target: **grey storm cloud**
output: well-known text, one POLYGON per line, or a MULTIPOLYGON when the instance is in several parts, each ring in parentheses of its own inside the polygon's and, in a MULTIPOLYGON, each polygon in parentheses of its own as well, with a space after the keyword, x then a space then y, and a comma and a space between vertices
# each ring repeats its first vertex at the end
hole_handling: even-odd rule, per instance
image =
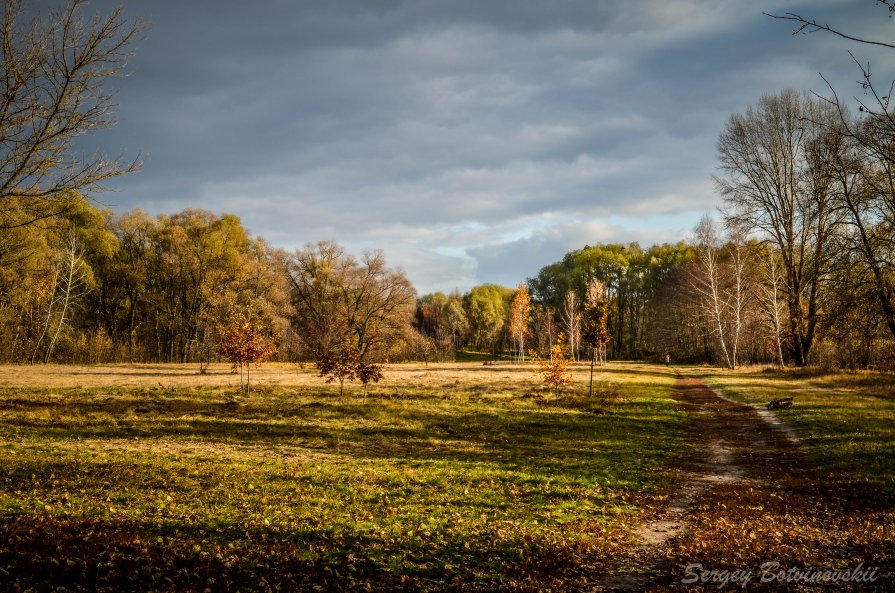
MULTIPOLYGON (((463 289, 481 281, 515 284, 571 249, 598 242, 639 240, 644 243, 680 239, 702 213, 719 205, 712 183, 717 135, 729 115, 784 87, 823 89, 819 71, 850 92, 855 79, 845 45, 823 36, 791 37, 791 27, 761 15, 799 10, 840 21, 860 32, 885 33, 887 23, 869 7, 856 8, 857 0, 798 2, 783 0, 702 0, 576 1, 458 0, 162 1, 126 3, 125 14, 147 23, 126 77, 117 81, 120 124, 89 139, 88 147, 146 156, 142 172, 115 181, 114 192, 99 196, 119 211, 139 207, 154 213, 196 207, 238 214, 252 231, 287 249, 321 239, 337 240, 352 250, 382 248, 391 264, 403 267, 421 291, 463 289)), ((895 72, 892 56, 874 56, 877 65, 895 72)), ((114 2, 88 3, 88 10, 108 10, 114 2)))

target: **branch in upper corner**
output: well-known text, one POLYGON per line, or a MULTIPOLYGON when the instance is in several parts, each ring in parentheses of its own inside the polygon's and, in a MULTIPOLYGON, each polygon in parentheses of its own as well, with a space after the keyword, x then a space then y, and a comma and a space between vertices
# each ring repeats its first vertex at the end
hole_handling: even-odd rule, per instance
MULTIPOLYGON (((807 32, 812 33, 818 31, 825 31, 849 40, 870 45, 880 46, 895 49, 895 45, 888 43, 864 39, 849 35, 824 23, 820 23, 814 19, 809 19, 794 13, 787 13, 784 15, 776 15, 768 13, 762 13, 767 16, 776 19, 793 21, 798 24, 797 28, 793 30, 793 35, 807 32)), ((895 0, 881 0, 880 3, 885 4, 890 12, 895 12, 895 0)))

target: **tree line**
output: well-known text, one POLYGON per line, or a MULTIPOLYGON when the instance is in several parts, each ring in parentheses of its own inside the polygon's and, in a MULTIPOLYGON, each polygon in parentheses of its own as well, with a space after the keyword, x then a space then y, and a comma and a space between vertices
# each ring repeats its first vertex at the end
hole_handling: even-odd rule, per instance
MULTIPOLYGON (((418 295, 402 271, 390 268, 379 250, 354 257, 337 244, 324 241, 287 253, 248 233, 237 216, 194 209, 152 217, 139 210, 115 215, 88 198, 106 180, 138 169, 138 161, 85 156, 76 150, 76 138, 112 124, 115 106, 105 82, 122 74, 141 25, 123 20, 121 9, 89 19, 83 17, 84 0, 72 0, 43 18, 19 0, 4 0, 0 124, 0 361, 29 363, 128 361, 197 362, 201 368, 224 357, 240 367, 271 354, 283 360, 315 360, 335 380, 375 381, 381 361, 453 359, 459 351, 517 358, 547 353, 562 339, 574 359, 625 358, 709 362, 733 368, 743 363, 893 368, 895 361, 895 122, 889 93, 877 91, 868 69, 858 62, 864 94, 854 115, 830 86, 830 97, 788 90, 768 95, 728 120, 719 137, 717 189, 724 203, 716 221, 707 214, 685 241, 665 245, 599 244, 573 250, 514 289, 487 283, 463 293, 418 295)), ((836 31, 794 14, 784 17, 817 30, 836 31)))
POLYGON ((715 180, 723 202, 717 221, 706 214, 685 242, 642 249, 639 245, 600 245, 570 252, 560 261, 545 267, 528 283, 538 307, 545 307, 574 343, 577 335, 573 321, 590 282, 597 280, 606 286, 611 299, 609 355, 627 358, 671 358, 684 362, 710 362, 732 368, 742 363, 891 368, 895 365, 895 121, 885 96, 861 104, 858 116, 852 116, 835 95, 831 98, 786 90, 763 96, 756 105, 730 117, 719 137, 718 155, 721 174, 715 180))
POLYGON ((320 360, 337 355, 368 363, 396 360, 452 360, 460 350, 523 360, 530 351, 547 354, 561 333, 573 358, 652 359, 711 363, 731 367, 746 363, 892 368, 895 331, 895 160, 879 114, 862 111, 858 118, 816 96, 789 90, 763 97, 756 105, 731 117, 720 136, 718 187, 724 202, 717 221, 707 214, 684 242, 643 247, 638 244, 599 244, 574 250, 515 288, 483 283, 464 293, 418 295, 405 274, 388 266, 381 251, 369 251, 356 258, 335 243, 323 241, 288 253, 247 232, 237 216, 194 209, 152 217, 139 210, 118 214, 100 208, 73 190, 55 198, 60 213, 35 222, 26 197, 6 197, 0 243, 0 359, 9 362, 73 362, 144 361, 208 363, 222 358, 235 319, 266 340, 279 360, 320 360))

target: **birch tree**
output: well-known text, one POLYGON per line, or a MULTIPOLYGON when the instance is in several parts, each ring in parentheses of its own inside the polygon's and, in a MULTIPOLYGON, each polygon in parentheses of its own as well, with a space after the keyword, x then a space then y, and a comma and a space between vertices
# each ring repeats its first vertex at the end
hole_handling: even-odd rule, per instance
POLYGON ((49 303, 45 322, 32 354, 31 361, 33 365, 45 337, 49 340, 43 355, 43 363, 48 363, 61 332, 70 320, 74 306, 90 290, 91 271, 85 260, 83 243, 76 233, 71 232, 67 238, 54 271, 55 286, 53 295, 49 303))
POLYGON ((568 346, 572 360, 577 362, 577 349, 580 344, 580 336, 581 318, 579 308, 579 298, 573 290, 568 290, 565 294, 561 314, 562 320, 566 330, 566 334, 568 342, 568 346))
POLYGON ((788 347, 797 366, 807 365, 823 306, 823 282, 830 263, 829 245, 839 217, 831 198, 832 179, 821 157, 822 145, 817 142, 818 136, 836 119, 830 106, 807 94, 784 89, 779 95, 764 95, 757 105, 731 117, 720 135, 718 152, 722 176, 715 180, 725 201, 728 220, 755 233, 780 253, 784 280, 783 291, 787 307, 788 347))
POLYGON ((734 368, 735 362, 728 347, 728 336, 726 319, 727 305, 723 292, 721 276, 720 249, 720 242, 715 223, 709 216, 705 214, 698 224, 695 230, 695 245, 697 256, 698 271, 693 279, 694 288, 701 297, 703 302, 703 313, 709 320, 710 325, 719 345, 725 364, 727 368, 734 368))
POLYGON ((782 281, 778 254, 772 251, 767 251, 761 259, 764 276, 764 282, 761 288, 762 296, 761 303, 767 316, 770 332, 775 348, 775 353, 780 369, 786 368, 782 344, 782 328, 781 324, 782 314, 782 303, 780 297, 780 288, 782 281))
POLYGON ((531 312, 531 300, 527 289, 524 283, 520 283, 517 288, 511 304, 509 330, 517 347, 517 359, 521 362, 525 362, 525 349, 526 339, 529 333, 529 320, 531 312))

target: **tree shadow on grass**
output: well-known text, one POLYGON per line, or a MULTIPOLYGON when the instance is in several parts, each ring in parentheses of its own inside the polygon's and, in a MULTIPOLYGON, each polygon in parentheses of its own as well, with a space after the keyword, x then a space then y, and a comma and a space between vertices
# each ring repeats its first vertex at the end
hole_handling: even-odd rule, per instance
POLYGON ((95 521, 34 515, 11 518, 0 523, 0 589, 7 591, 55 591, 62 587, 69 591, 210 591, 325 590, 331 591, 382 590, 476 591, 570 589, 591 579, 613 552, 601 538, 534 537, 522 531, 506 533, 495 527, 472 533, 440 532, 436 539, 417 532, 398 539, 359 530, 336 533, 327 528, 302 527, 286 530, 275 525, 264 529, 239 525, 224 527, 201 523, 157 523, 125 521, 95 521))
POLYGON ((467 463, 481 463, 512 470, 522 467, 561 472, 566 468, 577 468, 576 473, 591 471, 605 472, 607 467, 617 468, 622 474, 630 470, 632 459, 639 457, 656 458, 668 444, 659 435, 672 436, 678 428, 673 420, 656 416, 654 410, 636 405, 620 405, 613 415, 605 417, 566 409, 545 409, 504 410, 499 413, 444 411, 406 407, 388 410, 390 423, 378 423, 375 417, 381 410, 359 406, 351 410, 337 407, 315 408, 302 419, 290 415, 283 418, 241 417, 239 410, 229 412, 229 417, 202 417, 198 414, 183 415, 191 406, 178 407, 176 416, 128 417, 91 419, 85 412, 78 413, 75 421, 67 422, 51 418, 4 418, 0 423, 0 433, 27 433, 33 441, 63 441, 74 438, 113 442, 112 448, 125 446, 120 441, 132 441, 251 445, 276 447, 291 446, 362 459, 391 459, 403 461, 455 461, 467 463), (632 455, 632 443, 641 448, 632 455))

